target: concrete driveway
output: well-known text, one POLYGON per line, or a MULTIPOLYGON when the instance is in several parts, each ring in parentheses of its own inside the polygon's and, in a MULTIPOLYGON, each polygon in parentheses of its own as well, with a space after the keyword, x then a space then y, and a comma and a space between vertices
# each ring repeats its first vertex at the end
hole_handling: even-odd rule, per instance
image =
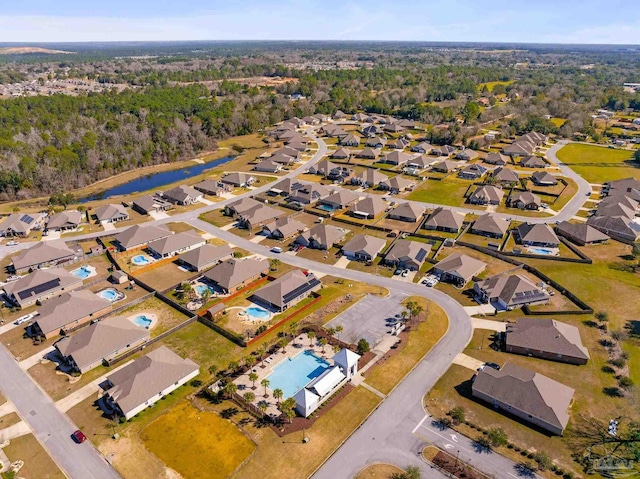
POLYGON ((476 371, 485 363, 481 361, 471 357, 463 353, 460 353, 454 358, 453 363, 457 365, 462 366, 469 369, 473 371, 476 371))
POLYGON ((370 295, 369 294, 328 323, 327 327, 343 326, 343 330, 339 336, 341 340, 355 344, 361 338, 366 339, 372 347, 376 345, 387 335, 390 329, 386 324, 386 319, 392 317, 403 310, 401 302, 409 295, 395 291, 384 297, 370 295))

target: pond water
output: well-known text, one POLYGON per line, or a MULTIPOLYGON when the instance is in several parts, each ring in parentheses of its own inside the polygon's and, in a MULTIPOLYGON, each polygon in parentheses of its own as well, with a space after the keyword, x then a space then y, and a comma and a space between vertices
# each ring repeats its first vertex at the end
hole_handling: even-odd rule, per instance
POLYGON ((128 182, 114 187, 92 196, 81 199, 80 202, 109 198, 113 196, 125 195, 161 187, 202 173, 207 170, 226 163, 234 159, 234 156, 228 156, 213 161, 201 164, 195 163, 191 166, 174 170, 160 172, 138 177, 128 182))

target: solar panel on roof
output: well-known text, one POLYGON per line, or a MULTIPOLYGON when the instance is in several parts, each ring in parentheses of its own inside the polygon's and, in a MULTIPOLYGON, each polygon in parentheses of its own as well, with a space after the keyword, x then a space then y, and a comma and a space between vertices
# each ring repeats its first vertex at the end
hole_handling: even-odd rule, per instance
POLYGON ((417 261, 418 261, 422 262, 426 256, 427 255, 427 251, 425 249, 421 248, 416 256, 417 261))
POLYGON ((283 296, 283 302, 288 303, 305 292, 308 291, 320 283, 320 281, 316 278, 314 278, 309 281, 283 296))
POLYGON ((35 219, 25 213, 20 219, 20 221, 25 223, 27 224, 31 224, 34 220, 35 219))
POLYGON ((17 293, 21 300, 29 297, 33 295, 38 295, 46 291, 52 290, 59 286, 60 281, 57 277, 56 279, 50 280, 41 284, 37 285, 19 292, 17 293))

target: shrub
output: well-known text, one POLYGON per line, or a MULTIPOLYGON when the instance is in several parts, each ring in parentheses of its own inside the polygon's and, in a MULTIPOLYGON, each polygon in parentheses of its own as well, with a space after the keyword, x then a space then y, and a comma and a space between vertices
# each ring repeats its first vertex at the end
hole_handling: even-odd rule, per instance
POLYGON ((621 368, 625 366, 626 362, 625 358, 621 356, 619 357, 614 359, 610 361, 611 364, 619 368, 621 368))
POLYGON ((362 338, 358 341, 357 346, 357 350, 358 354, 362 355, 363 354, 370 351, 370 345, 366 339, 362 338))
POLYGON ((119 422, 120 424, 124 424, 126 422, 126 418, 124 416, 120 416, 119 418, 119 422))
POLYGON ((543 452, 539 452, 539 453, 533 455, 533 458, 537 464, 539 469, 544 471, 550 469, 553 465, 553 463, 551 459, 547 454, 543 452))
POLYGON ((508 439, 507 435, 502 428, 494 428, 487 431, 487 436, 492 446, 504 446, 508 443, 508 439))
POLYGON ((458 406, 449 411, 448 414, 452 419, 454 422, 454 424, 459 424, 463 422, 465 422, 465 412, 463 408, 459 406, 458 406))
POLYGON ((195 388, 201 387, 203 383, 201 382, 203 381, 195 379, 191 381, 190 380, 190 385, 195 388))
POLYGON ((626 376, 621 376, 618 380, 618 382, 619 386, 625 389, 627 389, 631 388, 634 384, 633 380, 630 378, 626 376))

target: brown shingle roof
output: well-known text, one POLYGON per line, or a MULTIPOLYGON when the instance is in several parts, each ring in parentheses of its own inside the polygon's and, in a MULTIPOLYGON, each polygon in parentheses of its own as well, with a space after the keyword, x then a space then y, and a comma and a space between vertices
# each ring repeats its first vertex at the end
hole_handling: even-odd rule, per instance
POLYGON ((526 349, 551 353, 569 357, 588 360, 590 356, 588 350, 582 343, 578 328, 572 325, 551 319, 525 318, 519 318, 515 323, 511 323, 507 326, 506 341, 507 345, 526 349))

